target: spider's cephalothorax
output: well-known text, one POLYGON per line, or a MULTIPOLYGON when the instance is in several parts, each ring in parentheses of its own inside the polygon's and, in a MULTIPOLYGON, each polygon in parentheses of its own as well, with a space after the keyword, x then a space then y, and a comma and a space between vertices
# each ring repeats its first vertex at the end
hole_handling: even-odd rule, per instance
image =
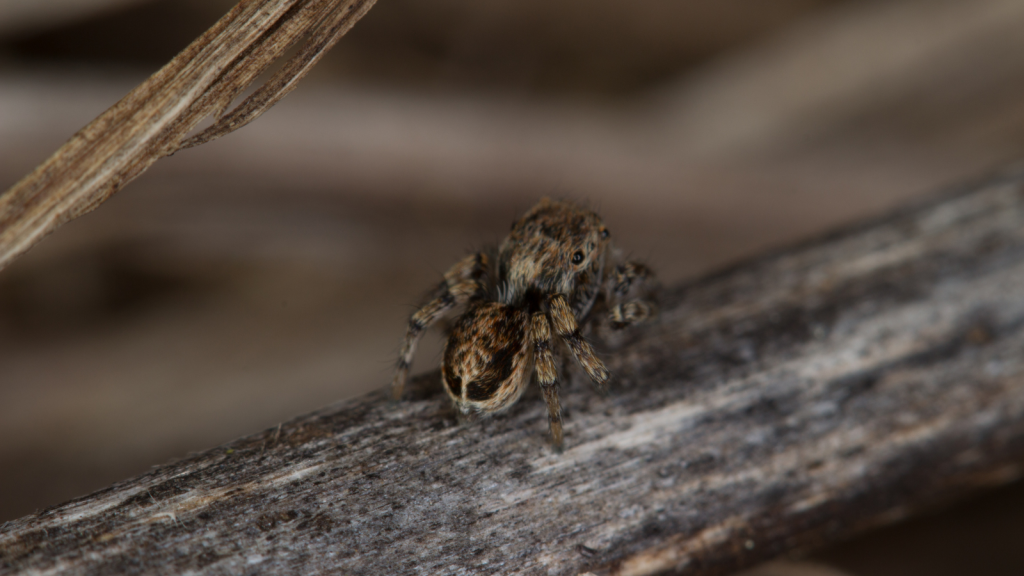
POLYGON ((651 285, 652 274, 645 266, 631 262, 609 267, 608 231, 597 214, 567 202, 544 199, 514 224, 496 254, 477 253, 464 259, 450 269, 432 299, 411 317, 393 382, 394 397, 400 398, 419 337, 424 329, 461 304, 466 311, 454 322, 445 347, 442 365, 443 385, 461 412, 496 412, 509 407, 519 398, 530 380, 532 367, 547 403, 552 440, 558 448, 562 443, 562 425, 552 333, 559 337, 592 381, 603 389, 610 374, 580 331, 580 323, 587 317, 599 297, 604 297, 611 327, 617 329, 649 318, 655 311, 647 290, 637 290, 638 286, 651 285))

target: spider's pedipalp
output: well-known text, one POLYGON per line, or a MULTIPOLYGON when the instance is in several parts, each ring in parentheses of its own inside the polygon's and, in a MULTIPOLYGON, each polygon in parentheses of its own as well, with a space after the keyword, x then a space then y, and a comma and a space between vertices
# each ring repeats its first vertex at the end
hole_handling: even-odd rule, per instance
POLYGON ((548 408, 549 426, 553 444, 556 448, 561 449, 563 442, 562 417, 558 389, 558 374, 551 349, 550 326, 545 313, 539 312, 532 315, 530 330, 530 340, 533 347, 535 372, 548 408))
POLYGON ((648 320, 656 314, 656 309, 652 302, 641 300, 634 300, 615 305, 609 313, 612 328, 619 329, 648 320))
POLYGON ((607 279, 606 292, 609 303, 609 318, 612 329, 619 329, 648 320, 657 314, 657 307, 654 301, 654 293, 657 288, 657 281, 653 273, 647 266, 634 262, 626 262, 615 267, 607 279))
POLYGON ((555 294, 548 299, 549 313, 554 330, 567 344, 571 353, 591 379, 603 393, 606 389, 610 374, 604 364, 596 355, 592 347, 581 335, 576 319, 565 297, 560 294, 555 294))
POLYGON ((482 296, 486 289, 483 283, 488 264, 486 255, 479 253, 468 256, 457 263, 447 271, 442 282, 435 291, 435 296, 411 316, 398 360, 396 372, 392 382, 393 399, 400 399, 418 343, 423 331, 443 317, 456 306, 466 303, 475 296, 482 296))

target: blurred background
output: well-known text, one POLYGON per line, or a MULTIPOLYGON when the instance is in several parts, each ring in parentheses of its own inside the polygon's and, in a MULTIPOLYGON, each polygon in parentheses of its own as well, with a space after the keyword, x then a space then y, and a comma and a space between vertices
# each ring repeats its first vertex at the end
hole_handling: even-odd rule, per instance
MULTIPOLYGON (((220 140, 164 159, 95 212, 65 225, 0 274, 0 522, 89 492, 167 461, 270 427, 299 414, 387 385, 406 318, 447 267, 467 252, 500 240, 511 222, 544 195, 579 199, 598 209, 627 253, 651 264, 670 285, 752 255, 878 214, 1022 158, 1024 148, 1024 4, 1018 0, 634 0, 381 0, 292 94, 255 123, 220 140)), ((187 45, 234 4, 229 0, 4 0, 0 2, 0 191, 12 185, 74 133, 187 45)), ((787 574, 1024 574, 1024 554, 1011 535, 1024 529, 1024 487, 1013 486, 819 553, 812 564, 774 565, 787 574)), ((418 356, 415 372, 438 364, 440 338, 432 338, 418 356)))

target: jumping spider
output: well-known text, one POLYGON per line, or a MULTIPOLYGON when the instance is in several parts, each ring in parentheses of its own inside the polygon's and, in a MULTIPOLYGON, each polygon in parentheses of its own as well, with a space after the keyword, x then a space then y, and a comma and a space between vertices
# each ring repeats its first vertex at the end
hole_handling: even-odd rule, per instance
POLYGON ((612 266, 608 232, 598 214, 570 203, 545 198, 514 224, 496 253, 473 253, 453 266, 445 275, 430 301, 411 316, 392 384, 394 398, 400 400, 417 344, 423 330, 463 303, 467 307, 452 325, 443 354, 442 377, 445 389, 460 412, 496 412, 509 408, 523 394, 533 368, 547 404, 551 437, 556 448, 560 448, 563 440, 561 411, 558 394, 559 374, 553 355, 552 331, 566 344, 569 352, 600 390, 604 391, 611 374, 580 332, 580 323, 587 319, 600 297, 609 328, 618 329, 650 318, 656 311, 652 300, 653 274, 644 265, 628 262, 612 266))

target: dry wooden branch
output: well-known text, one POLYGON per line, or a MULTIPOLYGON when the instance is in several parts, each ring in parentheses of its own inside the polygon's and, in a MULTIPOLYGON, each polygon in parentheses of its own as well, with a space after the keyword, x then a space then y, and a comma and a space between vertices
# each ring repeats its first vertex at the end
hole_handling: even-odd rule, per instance
POLYGON ((375 0, 241 0, 227 15, 149 79, 75 135, 51 157, 0 197, 0 268, 64 222, 92 210, 160 158, 186 147, 209 141, 249 123, 286 95, 332 45, 373 6, 375 0), (230 113, 224 113, 233 101, 289 48, 305 38, 307 44, 280 71, 230 113), (213 125, 192 138, 185 138, 203 119, 211 115, 217 118, 213 125))
POLYGON ((545 408, 537 396, 524 398, 509 414, 457 426, 434 373, 415 380, 412 401, 388 403, 383 392, 315 413, 8 524, 0 530, 0 572, 117 574, 128 572, 427 574, 710 574, 840 538, 976 488, 1020 477, 1024 445, 1024 173, 1016 173, 856 230, 750 262, 667 293, 660 321, 602 344, 618 383, 609 397, 600 397, 580 383, 563 393, 568 413, 565 453, 554 454, 546 444, 545 408))

